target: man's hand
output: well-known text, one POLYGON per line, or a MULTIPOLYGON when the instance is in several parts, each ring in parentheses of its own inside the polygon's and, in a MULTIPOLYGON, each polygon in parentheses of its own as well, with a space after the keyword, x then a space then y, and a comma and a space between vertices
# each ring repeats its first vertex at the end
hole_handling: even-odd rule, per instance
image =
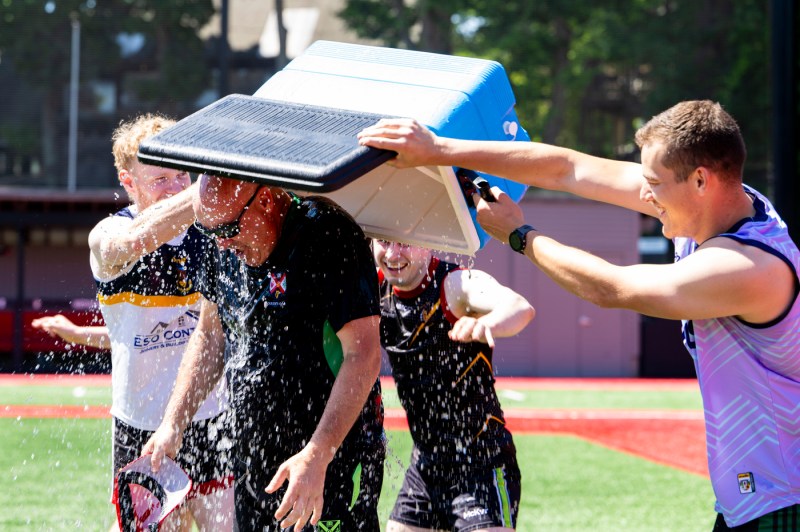
POLYGON ((333 456, 332 452, 319 449, 315 444, 309 443, 303 450, 288 459, 280 465, 277 472, 264 491, 268 493, 274 493, 288 480, 288 487, 280 505, 275 514, 275 518, 282 521, 279 526, 283 529, 294 525, 294 530, 298 532, 309 522, 315 526, 322 516, 324 483, 327 468, 333 456))
POLYGON ((182 433, 169 424, 162 423, 141 450, 141 456, 151 454, 151 468, 154 473, 158 472, 164 456, 168 456, 174 460, 182 444, 182 433))
POLYGON ((80 344, 103 349, 110 349, 110 342, 107 327, 98 325, 88 326, 77 325, 66 317, 59 314, 58 315, 46 316, 35 319, 31 322, 32 327, 42 330, 51 336, 58 338, 70 343, 76 344, 80 344))
POLYGON ((525 224, 525 220, 522 211, 518 204, 514 201, 498 187, 493 187, 492 191, 497 201, 493 202, 487 202, 477 193, 472 195, 477 211, 476 219, 483 229, 493 237, 502 242, 507 244, 509 235, 517 228, 525 224))
POLYGON ((65 339, 77 336, 77 326, 67 318, 60 314, 50 316, 45 316, 32 320, 31 326, 42 330, 51 336, 65 339))
POLYGON ((495 342, 490 328, 483 323, 477 318, 465 316, 459 319, 448 333, 449 338, 454 341, 467 343, 470 342, 480 342, 488 344, 489 347, 494 348, 495 342))
POLYGON ((374 125, 366 128, 357 135, 359 144, 397 152, 397 157, 387 163, 398 168, 405 168, 435 164, 435 157, 440 153, 439 138, 431 131, 413 119, 381 119, 374 125))

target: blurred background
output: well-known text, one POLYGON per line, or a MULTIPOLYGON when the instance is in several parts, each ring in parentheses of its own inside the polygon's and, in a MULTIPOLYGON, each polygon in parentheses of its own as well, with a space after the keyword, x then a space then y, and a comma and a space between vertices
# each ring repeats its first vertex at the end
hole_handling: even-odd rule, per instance
MULTIPOLYGON (((97 323, 94 286, 88 264, 87 233, 100 219, 128 203, 112 164, 110 135, 120 121, 144 112, 160 112, 179 119, 231 93, 250 94, 313 42, 320 39, 478 57, 498 61, 505 67, 517 99, 517 116, 532 138, 612 158, 639 160, 632 134, 646 119, 683 99, 718 100, 738 121, 749 149, 745 181, 770 196, 797 238, 800 222, 798 120, 800 116, 799 8, 792 0, 0 0, 0 371, 108 372, 107 356, 53 341, 29 327, 32 317, 61 311, 80 323, 97 323)), ((599 310, 561 291, 529 265, 513 261, 507 248, 493 242, 475 260, 475 264, 527 296, 540 311, 532 327, 498 347, 498 373, 512 375, 569 376, 693 376, 691 361, 681 348, 677 323, 615 310, 599 310)), ((540 227, 617 263, 672 261, 670 243, 661 237, 658 223, 631 213, 531 190, 522 203, 540 227)))

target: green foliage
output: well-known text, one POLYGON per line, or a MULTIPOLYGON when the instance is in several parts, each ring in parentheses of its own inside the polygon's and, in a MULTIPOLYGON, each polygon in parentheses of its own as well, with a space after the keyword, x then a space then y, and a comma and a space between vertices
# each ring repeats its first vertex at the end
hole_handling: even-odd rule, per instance
MULTIPOLYGON (((454 31, 450 31, 453 53, 495 60, 504 65, 516 94, 518 116, 533 138, 572 147, 603 156, 630 157, 634 151, 632 140, 636 125, 681 100, 710 98, 721 102, 739 121, 749 147, 751 167, 765 167, 769 138, 768 36, 767 1, 758 0, 581 0, 533 2, 526 0, 451 0, 445 3, 454 31)), ((365 0, 350 0, 341 17, 363 37, 372 38, 394 47, 403 42, 399 35, 416 35, 408 29, 419 22, 425 2, 365 0)), ((420 49, 430 50, 420 38, 412 43, 420 49)))
POLYGON ((13 152, 24 155, 32 155, 38 152, 40 144, 36 129, 29 124, 0 124, 0 139, 4 139, 13 152))
POLYGON ((349 0, 338 14, 360 37, 378 40, 389 46, 451 54, 453 30, 451 22, 451 15, 458 13, 465 1, 461 0, 417 0, 413 2, 406 2, 402 0, 349 0))
MULTIPOLYGON (((215 11, 210 0, 0 0, 0 59, 13 65, 15 72, 31 87, 42 90, 41 120, 37 125, 40 138, 41 156, 45 175, 56 175, 62 172, 59 131, 66 116, 65 105, 71 65, 73 22, 80 22, 80 80, 114 82, 119 94, 132 87, 134 99, 143 108, 136 111, 154 109, 173 114, 176 106, 192 100, 210 85, 210 73, 203 56, 204 44, 197 33, 215 11), (144 44, 140 50, 124 54, 118 38, 125 35, 140 35, 144 44), (140 82, 143 72, 151 75, 153 82, 140 82), (128 73, 136 74, 130 84, 123 83, 128 73)), ((0 123, 13 119, 0 117, 0 123)))
POLYGON ((390 2, 379 0, 350 0, 339 14, 346 21, 359 37, 379 40, 391 47, 409 47, 410 41, 409 30, 418 20, 413 8, 405 5, 402 1, 390 2))
MULTIPOLYGON (((81 63, 82 78, 111 77, 118 71, 123 60, 116 38, 121 33, 142 33, 161 53, 168 48, 172 52, 190 46, 194 54, 203 46, 196 33, 199 28, 208 21, 213 13, 211 0, 118 0, 98 2, 94 0, 0 0, 0 53, 14 64, 16 71, 33 84, 48 85, 65 85, 69 79, 72 25, 73 20, 80 22, 82 56, 89 59, 81 63)), ((192 70, 204 69, 202 62, 194 55, 195 63, 176 61, 163 66, 188 73, 192 70)))

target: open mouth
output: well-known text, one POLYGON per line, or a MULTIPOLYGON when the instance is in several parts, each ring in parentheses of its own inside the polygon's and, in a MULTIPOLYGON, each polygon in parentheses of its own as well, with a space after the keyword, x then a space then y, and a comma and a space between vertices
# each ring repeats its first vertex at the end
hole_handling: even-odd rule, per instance
POLYGON ((384 262, 384 266, 385 266, 387 270, 391 271, 396 273, 401 271, 408 267, 409 263, 407 262, 402 262, 398 263, 392 262, 393 263, 384 262))

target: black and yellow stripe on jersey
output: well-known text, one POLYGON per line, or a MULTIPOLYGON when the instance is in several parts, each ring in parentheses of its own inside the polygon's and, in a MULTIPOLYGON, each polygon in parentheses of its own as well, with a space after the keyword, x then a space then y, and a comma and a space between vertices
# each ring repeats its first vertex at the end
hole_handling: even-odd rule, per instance
POLYGON ((430 264, 426 282, 410 292, 399 291, 381 278, 381 342, 389 357, 400 400, 406 411, 409 425, 415 444, 424 458, 442 463, 494 464, 501 455, 513 454, 513 442, 505 426, 504 416, 495 391, 491 347, 480 342, 462 343, 449 340, 448 333, 457 318, 450 312, 443 290, 444 278, 459 266, 442 261, 434 257, 430 264))
MULTIPOLYGON (((195 304, 199 299, 196 275, 198 263, 205 259, 213 243, 190 225, 184 237, 175 245, 164 244, 153 252, 141 258, 122 274, 108 281, 96 280, 99 304, 108 306, 120 303, 127 303, 140 307, 170 307, 195 304)), ((129 207, 117 212, 115 216, 134 218, 129 207)))

